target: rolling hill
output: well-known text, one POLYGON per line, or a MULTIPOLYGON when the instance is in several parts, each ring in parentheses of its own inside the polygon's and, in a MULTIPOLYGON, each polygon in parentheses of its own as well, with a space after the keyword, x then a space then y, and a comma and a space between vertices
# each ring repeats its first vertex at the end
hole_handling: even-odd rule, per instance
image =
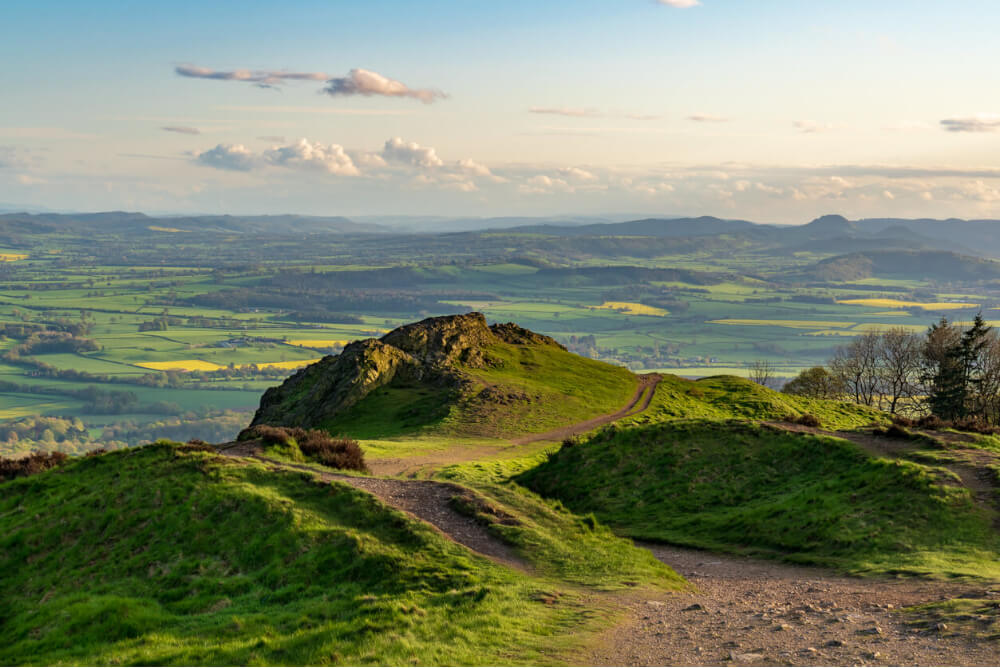
POLYGON ((638 379, 626 369, 571 354, 549 337, 539 335, 510 323, 488 326, 482 313, 431 318, 398 328, 380 338, 352 342, 338 356, 329 356, 299 371, 280 386, 266 391, 252 424, 316 428, 360 438, 422 433, 468 436, 507 436, 539 432, 618 410, 638 388, 638 379))

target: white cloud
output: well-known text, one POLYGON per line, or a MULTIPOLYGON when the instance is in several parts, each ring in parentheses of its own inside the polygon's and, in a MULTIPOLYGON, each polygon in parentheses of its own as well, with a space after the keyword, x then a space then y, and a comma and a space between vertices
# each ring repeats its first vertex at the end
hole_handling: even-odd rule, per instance
POLYGON ((977 114, 977 115, 966 117, 959 117, 941 120, 940 125, 946 130, 950 132, 992 132, 1000 130, 1000 115, 994 114, 977 114))
POLYGON ((656 0, 659 4, 675 8, 683 9, 695 7, 701 4, 698 0, 656 0))
POLYGON ((249 171, 259 164, 258 158, 252 151, 242 144, 219 144, 215 147, 196 156, 196 160, 203 165, 219 169, 239 171, 249 171))
POLYGON ((485 165, 470 159, 461 159, 455 164, 458 171, 475 176, 488 177, 492 177, 493 175, 490 169, 485 165))
POLYGON ((385 160, 379 153, 362 150, 346 150, 347 153, 357 166, 367 168, 376 168, 385 167, 387 164, 385 160))
POLYGON ((407 164, 413 166, 429 168, 440 167, 445 163, 438 157, 434 148, 421 146, 414 142, 404 142, 399 136, 386 141, 381 156, 388 162, 407 164))
POLYGON ((579 181, 595 181, 599 178, 591 172, 575 167, 568 167, 559 169, 559 174, 567 178, 579 181))
POLYGON ((293 144, 281 147, 275 147, 264 152, 264 158, 269 164, 296 169, 312 169, 342 176, 358 176, 360 172, 351 158, 339 144, 324 145, 317 142, 311 142, 304 138, 293 144))
POLYGON ((332 96, 348 96, 355 95, 370 96, 405 97, 417 99, 427 104, 431 103, 438 99, 448 97, 442 91, 434 89, 413 89, 399 81, 384 76, 373 71, 357 68, 350 71, 347 76, 329 79, 323 91, 332 96))

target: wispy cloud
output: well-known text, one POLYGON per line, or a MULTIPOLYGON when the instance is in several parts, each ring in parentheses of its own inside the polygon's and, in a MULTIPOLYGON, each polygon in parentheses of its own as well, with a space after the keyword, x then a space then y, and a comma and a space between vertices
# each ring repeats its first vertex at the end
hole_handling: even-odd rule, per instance
POLYGON ((681 9, 691 8, 702 4, 697 0, 657 0, 658 4, 681 9))
POLYGON ((705 122, 709 123, 726 122, 730 119, 719 115, 707 113, 695 113, 688 116, 686 120, 697 122, 705 122))
POLYGON ((555 107, 540 107, 534 106, 528 109, 529 113, 538 114, 556 115, 574 117, 597 117, 603 115, 595 109, 585 108, 555 107))
POLYGON ((412 88, 403 83, 373 71, 359 68, 352 69, 346 76, 339 77, 325 72, 299 72, 283 70, 218 70, 186 64, 175 67, 175 73, 184 77, 212 80, 245 82, 264 88, 273 88, 294 81, 321 81, 327 84, 321 91, 332 96, 351 96, 355 95, 368 96, 403 97, 416 99, 428 104, 448 96, 440 90, 429 88, 412 88))
POLYGON ((192 135, 200 135, 201 131, 198 128, 186 126, 163 126, 161 129, 168 132, 192 135))
POLYGON ((215 70, 208 68, 186 64, 175 67, 175 74, 186 77, 215 80, 247 82, 267 87, 271 87, 293 81, 303 80, 312 81, 327 81, 332 76, 321 72, 296 72, 284 70, 249 70, 245 69, 231 70, 215 70))
POLYGON ((351 96, 355 95, 368 96, 405 97, 416 99, 427 104, 448 97, 445 93, 437 89, 423 88, 411 88, 399 81, 387 77, 373 71, 362 69, 353 69, 344 77, 330 78, 322 91, 332 96, 351 96))
POLYGON ((1000 115, 994 114, 978 114, 973 116, 952 118, 941 120, 940 125, 946 130, 950 132, 992 132, 1000 130, 1000 115))

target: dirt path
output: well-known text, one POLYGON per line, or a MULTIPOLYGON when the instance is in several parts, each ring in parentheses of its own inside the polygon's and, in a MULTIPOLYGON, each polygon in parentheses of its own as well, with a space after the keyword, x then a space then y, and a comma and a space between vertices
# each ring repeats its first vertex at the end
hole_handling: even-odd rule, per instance
POLYGON ((236 457, 248 457, 266 464, 274 470, 293 470, 307 472, 326 482, 339 482, 370 493, 389 505, 429 524, 450 539, 481 555, 503 564, 526 572, 531 570, 530 565, 517 554, 515 550, 489 533, 485 527, 472 518, 457 512, 450 503, 452 497, 464 495, 467 491, 457 485, 427 480, 405 480, 351 476, 333 473, 309 466, 284 462, 255 454, 255 448, 245 442, 220 448, 220 454, 236 457))
POLYGON ((543 441, 560 441, 584 433, 602 425, 642 412, 648 408, 655 393, 656 387, 663 378, 657 374, 639 375, 639 385, 635 394, 626 406, 614 413, 600 416, 575 424, 559 428, 543 433, 524 436, 510 441, 516 445, 523 445, 543 441))
POLYGON ((947 630, 930 632, 909 627, 897 612, 900 607, 958 597, 999 598, 1000 593, 988 591, 984 586, 912 580, 862 579, 844 577, 830 571, 663 546, 645 545, 661 560, 674 568, 698 588, 696 592, 628 602, 629 620, 605 633, 594 651, 582 662, 602 665, 1000 665, 1000 643, 968 640, 949 636, 947 630))

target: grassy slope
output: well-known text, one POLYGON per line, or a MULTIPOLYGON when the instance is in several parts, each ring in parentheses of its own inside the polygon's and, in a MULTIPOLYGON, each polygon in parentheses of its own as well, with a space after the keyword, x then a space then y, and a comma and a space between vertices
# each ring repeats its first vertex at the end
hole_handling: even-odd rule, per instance
MULTIPOLYGON (((342 485, 319 484, 302 475, 269 471, 261 467, 163 444, 72 462, 63 469, 0 485, 0 639, 0 663, 283 664, 433 664, 549 663, 572 639, 567 633, 590 615, 573 592, 552 598, 556 580, 526 576, 478 557, 365 494, 342 485)), ((566 541, 588 544, 573 537, 591 531, 590 545, 603 546, 606 571, 597 580, 606 587, 619 583, 678 585, 675 574, 621 541, 579 525, 569 513, 551 511, 551 526, 523 528, 520 536, 558 535, 566 541)), ((536 558, 542 572, 560 571, 542 553, 536 558)))
POLYGON ((497 392, 519 393, 531 396, 531 401, 476 401, 475 394, 465 397, 452 396, 446 389, 407 385, 395 382, 374 391, 345 414, 323 426, 330 431, 365 439, 388 438, 411 434, 469 437, 509 437, 521 434, 541 432, 616 411, 628 402, 637 387, 636 377, 627 369, 576 355, 552 346, 525 346, 500 344, 487 347, 488 355, 502 363, 489 369, 463 368, 480 390, 490 387, 497 392))
POLYGON ((633 424, 647 424, 677 419, 706 419, 710 420, 733 419, 779 420, 786 416, 798 416, 808 413, 818 417, 826 429, 848 429, 887 420, 884 413, 850 403, 810 399, 777 392, 736 376, 715 376, 694 381, 666 374, 658 387, 648 410, 626 422, 633 424))
POLYGON ((939 484, 951 473, 916 463, 871 458, 850 442, 839 439, 778 431, 748 423, 680 421, 649 426, 605 430, 583 444, 563 448, 545 463, 519 476, 517 480, 545 496, 559 499, 576 512, 591 512, 627 536, 728 551, 749 552, 838 567, 853 572, 902 572, 948 575, 1000 576, 1000 542, 991 525, 992 514, 975 505, 967 489, 939 484))

